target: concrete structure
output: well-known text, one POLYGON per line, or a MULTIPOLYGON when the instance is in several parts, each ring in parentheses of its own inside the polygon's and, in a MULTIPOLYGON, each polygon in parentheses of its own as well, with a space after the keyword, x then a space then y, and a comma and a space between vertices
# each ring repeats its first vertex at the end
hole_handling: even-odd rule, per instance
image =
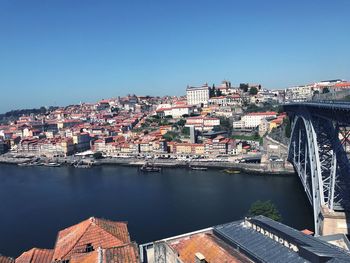
POLYGON ((207 104, 210 96, 209 95, 209 91, 210 87, 206 84, 201 87, 187 87, 186 91, 187 99, 187 103, 190 105, 196 105, 203 104, 207 104))
POLYGON ((297 103, 285 104, 284 108, 287 112, 292 123, 292 131, 289 149, 288 159, 292 163, 300 178, 308 198, 313 208, 314 216, 315 231, 316 235, 342 233, 349 234, 350 192, 350 162, 348 158, 347 147, 348 149, 350 131, 348 127, 350 126, 350 103, 330 103, 308 102, 306 103, 297 103))

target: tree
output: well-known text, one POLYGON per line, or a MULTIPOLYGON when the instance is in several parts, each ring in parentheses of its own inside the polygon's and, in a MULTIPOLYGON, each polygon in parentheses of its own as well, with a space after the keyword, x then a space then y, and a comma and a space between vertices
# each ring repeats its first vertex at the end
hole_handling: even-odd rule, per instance
POLYGON ((102 159, 103 157, 102 153, 100 152, 95 152, 93 155, 94 158, 97 159, 102 159))
POLYGON ((227 131, 231 131, 232 129, 232 122, 231 124, 230 119, 222 116, 219 117, 220 121, 220 128, 223 130, 227 131))
POLYGON ((215 90, 215 86, 213 83, 212 88, 209 88, 209 97, 214 97, 216 93, 215 91, 216 89, 215 90))
POLYGON ((268 217, 276 221, 280 221, 283 219, 282 218, 278 210, 274 204, 269 200, 264 202, 259 200, 252 204, 248 212, 248 217, 251 217, 261 215, 268 217))
POLYGON ((182 119, 180 119, 177 123, 178 126, 184 126, 186 122, 186 120, 182 119))
POLYGON ((190 128, 188 127, 183 127, 182 132, 183 134, 189 136, 190 134, 190 128))
POLYGON ((251 87, 249 91, 250 95, 256 95, 258 93, 258 89, 255 87, 251 87))
POLYGON ((323 88, 322 92, 323 94, 331 92, 330 91, 328 87, 324 87, 326 88, 323 88))
POLYGON ((249 87, 249 85, 245 83, 240 83, 240 84, 239 88, 245 92, 247 92, 249 87))
POLYGON ((216 90, 216 95, 217 97, 222 96, 222 91, 219 89, 216 90))
POLYGON ((288 138, 290 138, 291 134, 291 124, 289 119, 288 117, 283 120, 285 121, 283 121, 286 126, 285 127, 285 136, 288 138))

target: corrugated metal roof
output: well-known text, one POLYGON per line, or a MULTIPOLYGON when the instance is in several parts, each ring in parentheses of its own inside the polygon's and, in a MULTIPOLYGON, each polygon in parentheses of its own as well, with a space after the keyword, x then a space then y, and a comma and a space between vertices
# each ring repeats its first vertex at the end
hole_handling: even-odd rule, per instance
POLYGON ((306 235, 301 232, 280 223, 272 220, 263 216, 258 216, 248 220, 249 222, 258 226, 298 247, 299 251, 295 252, 282 244, 244 224, 244 221, 238 221, 214 227, 214 233, 224 240, 233 247, 238 247, 253 259, 258 262, 309 262, 318 259, 329 259, 336 260, 332 262, 350 262, 350 254, 346 251, 319 239, 315 237, 306 235))

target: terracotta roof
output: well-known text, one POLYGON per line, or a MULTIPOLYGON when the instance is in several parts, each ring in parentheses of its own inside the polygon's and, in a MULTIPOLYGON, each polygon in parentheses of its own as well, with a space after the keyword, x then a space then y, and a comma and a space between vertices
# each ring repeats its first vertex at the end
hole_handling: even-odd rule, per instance
POLYGON ((118 247, 110 248, 103 250, 103 263, 107 263, 111 262, 116 263, 136 263, 140 262, 138 253, 138 249, 136 243, 131 243, 118 247))
POLYGON ((169 245, 176 250, 179 256, 183 263, 195 263, 195 254, 200 253, 204 256, 207 262, 214 263, 231 262, 229 263, 240 262, 251 262, 246 257, 225 244, 220 240, 211 234, 205 233, 200 233, 202 234, 197 234, 188 238, 180 240, 169 245))
POLYGON ((70 258, 73 255, 85 252, 86 246, 87 244, 91 244, 95 249, 99 247, 103 248, 107 248, 122 245, 130 242, 130 239, 126 222, 116 222, 92 217, 84 221, 83 221, 76 225, 72 226, 60 231, 58 235, 54 251, 53 259, 58 260, 70 258))
POLYGON ((14 263, 15 262, 14 259, 0 255, 0 263, 14 263))
POLYGON ((71 263, 98 263, 98 250, 96 250, 90 253, 81 253, 73 256, 70 260, 71 263))
POLYGON ((246 114, 248 116, 264 115, 277 115, 277 113, 275 112, 254 112, 246 114))
POLYGON ((30 250, 23 253, 16 259, 16 263, 49 263, 52 261, 53 251, 52 249, 46 249, 34 248, 30 250))
POLYGON ((350 82, 344 82, 340 83, 337 83, 333 86, 340 87, 350 87, 350 82))
POLYGON ((301 231, 303 233, 307 235, 312 235, 315 233, 307 229, 305 229, 301 231))

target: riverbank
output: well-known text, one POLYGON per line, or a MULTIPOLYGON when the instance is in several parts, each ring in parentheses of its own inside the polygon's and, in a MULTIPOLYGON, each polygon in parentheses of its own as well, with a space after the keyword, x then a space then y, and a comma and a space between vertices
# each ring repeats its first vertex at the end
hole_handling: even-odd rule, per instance
MULTIPOLYGON (((250 173, 264 175, 266 174, 271 175, 286 175, 295 173, 293 167, 284 167, 272 168, 267 164, 240 163, 225 161, 221 161, 206 159, 183 160, 173 159, 156 159, 151 161, 154 166, 166 168, 196 168, 200 167, 210 169, 222 169, 230 171, 237 171, 245 173, 250 173)), ((88 157, 84 158, 77 156, 67 156, 69 157, 40 158, 40 163, 57 163, 61 165, 70 166, 80 162, 88 163, 94 166, 105 165, 134 166, 139 167, 150 161, 150 160, 143 158, 138 158, 130 157, 126 158, 110 157, 96 160, 88 157)), ((10 154, 4 154, 0 156, 0 163, 19 165, 36 161, 38 161, 38 157, 32 156, 19 156, 15 157, 10 154)), ((230 173, 237 173, 235 172, 227 172, 230 173)))

